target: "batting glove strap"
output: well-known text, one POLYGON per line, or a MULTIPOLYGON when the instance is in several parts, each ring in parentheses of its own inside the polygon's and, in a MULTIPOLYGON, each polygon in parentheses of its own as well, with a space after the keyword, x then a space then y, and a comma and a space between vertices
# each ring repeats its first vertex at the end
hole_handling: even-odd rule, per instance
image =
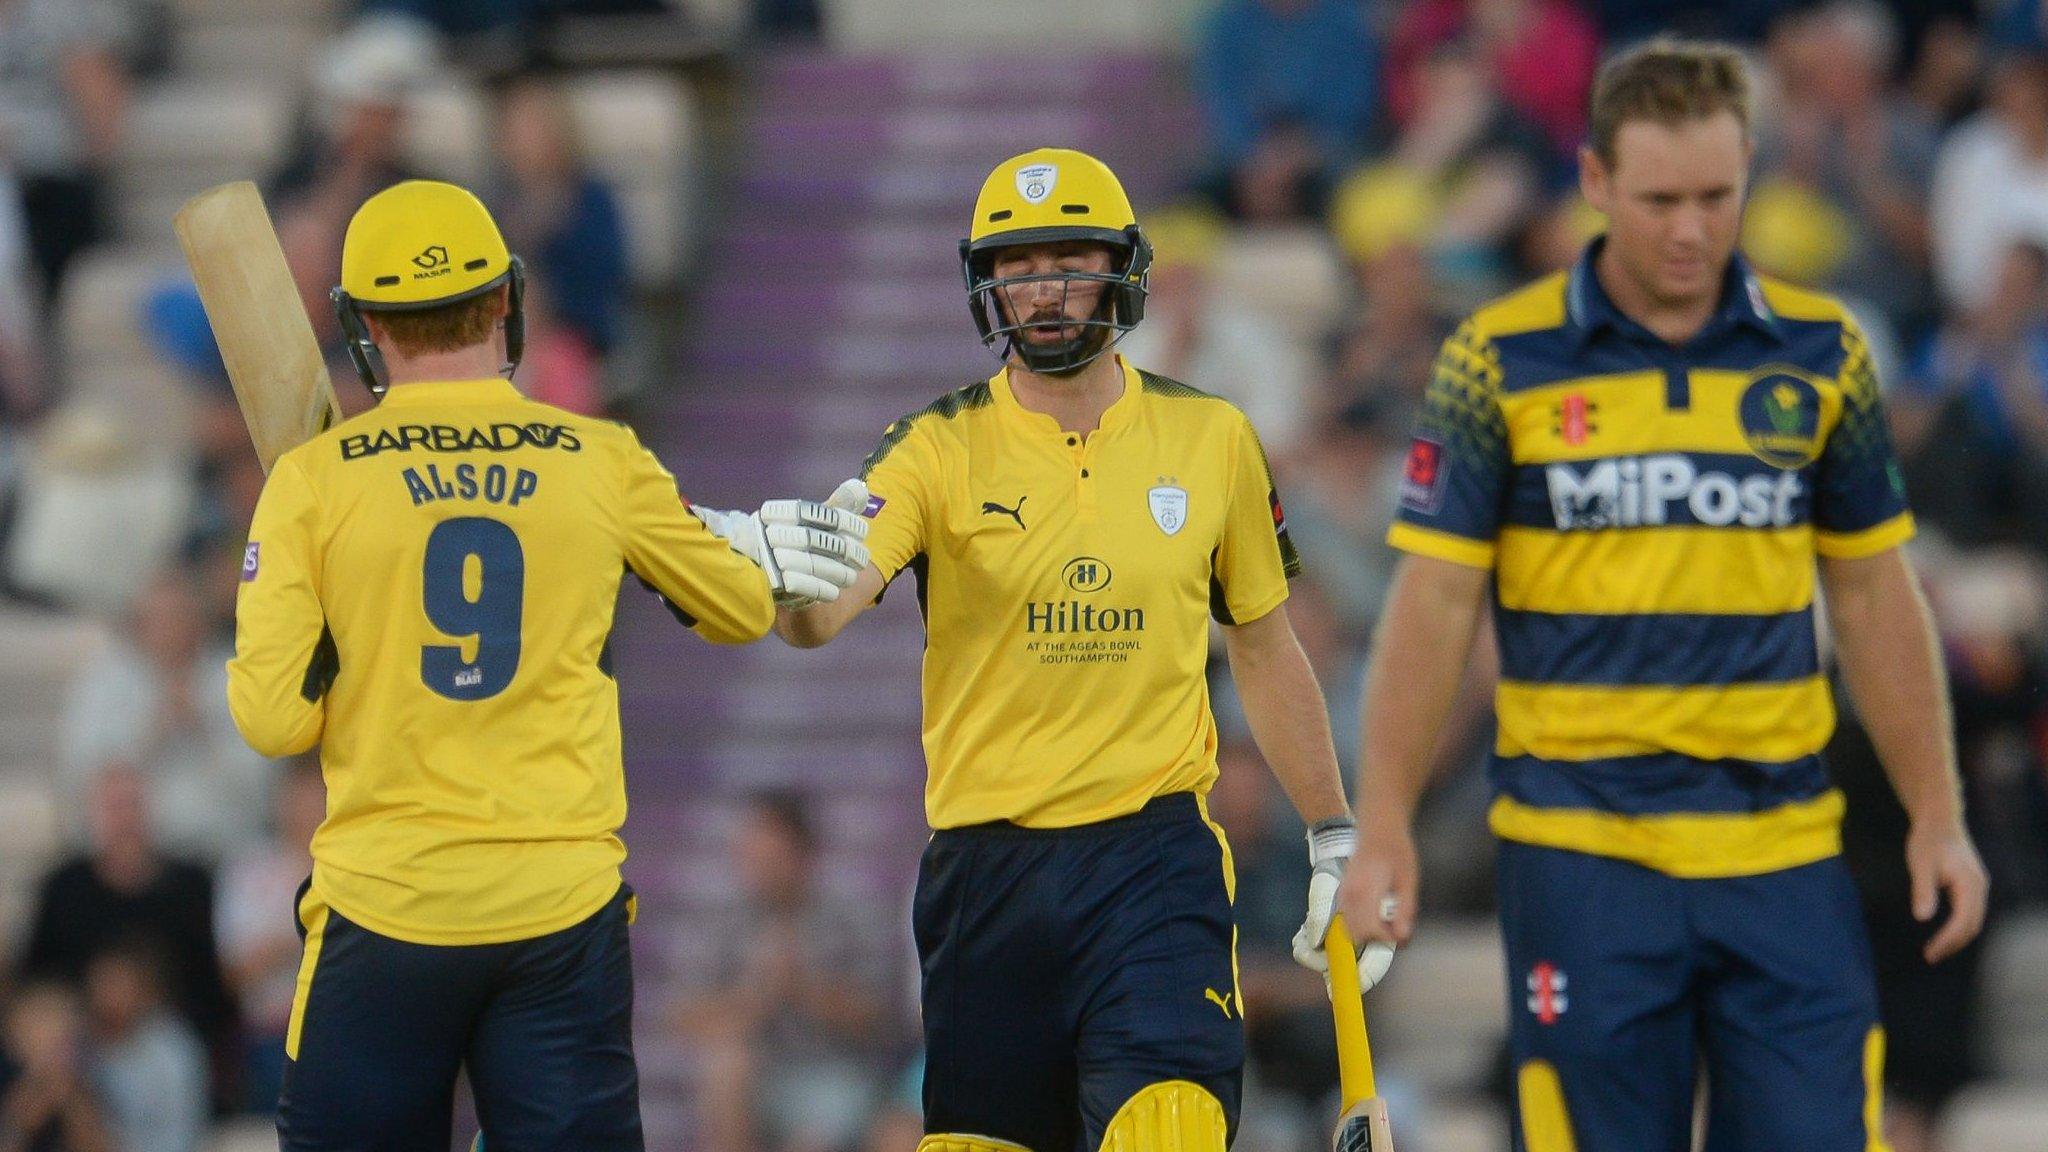
POLYGON ((1345 862, 1355 854, 1358 840, 1357 823, 1353 817, 1347 815, 1319 821, 1309 827, 1306 837, 1311 865, 1317 871, 1332 871, 1341 875, 1345 862))

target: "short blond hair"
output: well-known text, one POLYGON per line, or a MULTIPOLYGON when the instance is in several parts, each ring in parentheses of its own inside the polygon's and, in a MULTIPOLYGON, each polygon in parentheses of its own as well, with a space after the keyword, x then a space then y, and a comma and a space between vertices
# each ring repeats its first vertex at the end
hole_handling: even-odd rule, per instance
POLYGON ((1746 137, 1752 123, 1752 88, 1746 61, 1736 49, 1723 43, 1657 37, 1615 56, 1602 66, 1594 82, 1590 119, 1591 146, 1596 155, 1610 167, 1616 162, 1615 145, 1621 128, 1631 121, 1651 121, 1667 127, 1728 112, 1735 117, 1746 137))

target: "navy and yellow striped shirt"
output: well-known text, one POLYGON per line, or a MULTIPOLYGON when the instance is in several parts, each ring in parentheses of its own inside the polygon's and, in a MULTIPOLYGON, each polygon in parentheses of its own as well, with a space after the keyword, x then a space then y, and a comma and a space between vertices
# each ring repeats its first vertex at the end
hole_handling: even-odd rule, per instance
POLYGON ((1833 701, 1819 662, 1814 621, 1815 556, 1863 557, 1900 545, 1913 531, 1863 337, 1838 301, 1758 277, 1737 257, 1713 319, 1682 348, 1662 341, 1614 308, 1592 272, 1598 241, 1575 267, 1479 309, 1445 343, 1429 386, 1389 542, 1402 550, 1491 570, 1501 661, 1491 826, 1502 838, 1623 858, 1678 876, 1738 876, 1797 866, 1837 853, 1842 805, 1819 760, 1834 725, 1833 701))

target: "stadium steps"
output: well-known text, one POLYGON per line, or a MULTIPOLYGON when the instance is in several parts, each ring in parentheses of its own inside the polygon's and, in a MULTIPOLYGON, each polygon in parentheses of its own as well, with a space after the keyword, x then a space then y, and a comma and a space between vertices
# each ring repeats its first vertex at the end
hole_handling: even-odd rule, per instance
POLYGON ((0 606, 0 651, 8 655, 0 664, 0 941, 18 939, 35 883, 60 849, 63 831, 63 808, 56 784, 64 699, 69 682, 109 640, 106 627, 86 617, 51 613, 14 606, 0 606))

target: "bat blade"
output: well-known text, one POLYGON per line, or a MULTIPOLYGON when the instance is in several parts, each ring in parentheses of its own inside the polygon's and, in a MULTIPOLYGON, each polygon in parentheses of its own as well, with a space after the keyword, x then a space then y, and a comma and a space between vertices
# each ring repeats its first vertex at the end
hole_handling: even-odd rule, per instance
POLYGON ((240 181, 211 188, 188 201, 174 217, 174 229, 191 271, 263 469, 268 473, 278 456, 338 422, 341 416, 325 363, 259 192, 252 182, 240 181))
POLYGON ((1339 1120, 1333 1138, 1333 1152, 1394 1152, 1390 1122, 1385 1103, 1376 1097, 1363 1101, 1346 1112, 1339 1120))
POLYGON ((1331 998, 1338 1049, 1341 1097, 1345 1110, 1334 1128, 1332 1144, 1334 1152, 1393 1152, 1391 1128, 1385 1102, 1377 1097, 1376 1081, 1364 1014, 1355 947, 1340 915, 1333 916, 1324 945, 1329 964, 1331 998))

